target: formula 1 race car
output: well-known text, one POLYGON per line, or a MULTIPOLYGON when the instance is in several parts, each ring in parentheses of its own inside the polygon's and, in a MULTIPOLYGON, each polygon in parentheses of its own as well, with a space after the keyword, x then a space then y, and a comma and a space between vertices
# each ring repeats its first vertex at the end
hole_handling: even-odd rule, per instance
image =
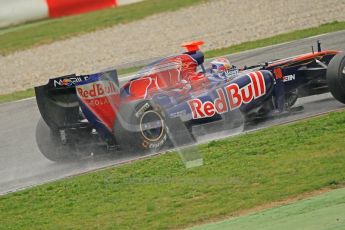
POLYGON ((215 79, 204 66, 204 55, 198 48, 204 42, 192 42, 183 45, 188 52, 161 59, 145 67, 130 80, 120 86, 116 70, 81 76, 71 75, 50 79, 47 85, 35 87, 37 103, 42 117, 38 123, 36 131, 37 145, 44 156, 53 161, 75 160, 106 151, 124 150, 128 152, 139 151, 157 151, 179 145, 188 144, 193 138, 192 127, 213 124, 223 130, 231 129, 241 126, 244 119, 266 116, 277 109, 277 98, 283 92, 284 110, 289 110, 299 97, 329 92, 340 102, 345 103, 345 54, 339 51, 327 50, 322 51, 318 41, 317 51, 244 68, 237 71, 236 76, 215 79))

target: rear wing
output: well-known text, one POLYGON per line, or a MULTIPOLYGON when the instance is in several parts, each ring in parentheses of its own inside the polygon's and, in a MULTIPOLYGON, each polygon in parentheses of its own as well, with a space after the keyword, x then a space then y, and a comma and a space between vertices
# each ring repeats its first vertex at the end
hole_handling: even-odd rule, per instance
MULTIPOLYGON (((83 117, 81 114, 80 107, 76 90, 76 85, 88 80, 88 79, 94 75, 82 75, 78 76, 73 74, 50 79, 46 85, 43 85, 35 87, 35 91, 37 104, 42 117, 47 124, 51 129, 59 129, 69 127, 73 127, 81 125, 83 117)), ((103 72, 97 73, 107 77, 107 79, 113 81, 118 87, 119 83, 116 69, 103 72)))

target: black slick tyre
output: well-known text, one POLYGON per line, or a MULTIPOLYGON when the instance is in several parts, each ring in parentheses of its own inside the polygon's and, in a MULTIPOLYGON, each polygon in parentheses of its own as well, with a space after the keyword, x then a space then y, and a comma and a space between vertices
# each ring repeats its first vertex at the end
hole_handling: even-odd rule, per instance
POLYGON ((123 104, 119 109, 116 116, 114 127, 114 136, 121 149, 130 153, 155 152, 163 149, 168 143, 168 135, 164 113, 160 107, 148 100, 142 100, 123 104))
POLYGON ((345 53, 339 53, 332 58, 327 68, 327 76, 326 76, 329 89, 334 98, 340 102, 345 104, 345 53))

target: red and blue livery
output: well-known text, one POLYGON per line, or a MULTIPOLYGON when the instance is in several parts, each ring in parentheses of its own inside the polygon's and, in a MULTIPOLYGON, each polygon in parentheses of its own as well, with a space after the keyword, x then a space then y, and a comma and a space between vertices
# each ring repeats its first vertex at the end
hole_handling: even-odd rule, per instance
POLYGON ((203 125, 218 127, 221 130, 232 129, 242 125, 247 120, 268 116, 274 111, 289 111, 299 97, 322 93, 330 91, 337 100, 345 104, 345 56, 341 51, 322 50, 319 42, 317 51, 236 70, 236 76, 217 78, 204 65, 204 54, 198 49, 204 42, 198 41, 184 44, 187 52, 158 60, 139 71, 131 80, 120 84, 115 70, 80 76, 72 75, 51 79, 47 84, 35 88, 37 103, 42 116, 36 131, 37 143, 41 151, 49 160, 56 161, 75 160, 106 151, 115 152, 119 150, 134 151, 155 151, 186 143, 183 139, 193 140, 193 127, 203 125), (192 138, 182 138, 187 135, 192 138))

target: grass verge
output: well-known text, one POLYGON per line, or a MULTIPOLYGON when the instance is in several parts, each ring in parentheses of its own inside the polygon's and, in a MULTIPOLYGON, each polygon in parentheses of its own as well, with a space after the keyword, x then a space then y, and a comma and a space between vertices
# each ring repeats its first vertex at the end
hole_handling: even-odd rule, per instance
POLYGON ((340 229, 345 229, 345 220, 344 216, 345 210, 345 189, 342 188, 314 197, 279 207, 228 220, 196 227, 189 230, 221 230, 225 229, 238 230, 277 230, 275 229, 284 230, 298 229, 309 230, 340 229))
POLYGON ((26 90, 15 92, 8 94, 0 95, 0 104, 3 103, 14 101, 15 101, 31 97, 35 96, 35 94, 34 89, 28 89, 26 90))
POLYGON ((15 51, 25 49, 42 44, 50 43, 55 41, 101 29, 122 23, 127 23, 135 20, 139 20, 151 15, 164 12, 177 10, 181 8, 207 1, 205 0, 171 0, 167 1, 157 0, 147 0, 145 1, 136 3, 115 8, 111 8, 86 14, 79 15, 61 18, 59 19, 41 21, 19 26, 16 28, 8 28, 6 33, 4 30, 0 30, 0 54, 4 55, 15 51))
POLYGON ((199 146, 199 151, 203 154, 204 166, 190 169, 186 169, 177 154, 170 153, 160 156, 134 162, 130 164, 86 174, 39 186, 0 197, 0 229, 119 229, 155 229, 180 228, 217 218, 224 218, 240 210, 244 210, 325 187, 333 188, 345 183, 345 141, 345 112, 338 112, 288 125, 274 127, 229 139, 214 141, 199 146))
MULTIPOLYGON (((254 41, 246 42, 236 45, 230 46, 225 48, 208 51, 205 54, 206 58, 210 58, 218 56, 226 55, 226 54, 239 52, 248 50, 267 46, 281 43, 296 40, 313 36, 325 33, 338 31, 345 29, 345 22, 333 22, 331 23, 325 24, 318 27, 290 32, 267 38, 254 41)), ((34 90, 29 90, 25 91, 21 91, 8 94, 0 95, 0 103, 23 99, 25 95, 26 97, 30 97, 34 96, 34 90)), ((118 74, 126 74, 134 72, 139 70, 139 67, 132 67, 125 69, 120 69, 118 74)), ((1 35, 0 40, 1 42, 1 35)))
POLYGON ((224 48, 212 50, 205 53, 206 57, 208 58, 225 55, 231 53, 235 53, 244 51, 252 49, 259 48, 271 45, 274 45, 295 40, 297 40, 314 36, 327 33, 339 31, 345 29, 345 21, 339 22, 335 21, 333 22, 324 24, 317 27, 310 28, 306 29, 298 30, 291 32, 280 34, 272 37, 246 42, 236 45, 231 46, 224 48))

